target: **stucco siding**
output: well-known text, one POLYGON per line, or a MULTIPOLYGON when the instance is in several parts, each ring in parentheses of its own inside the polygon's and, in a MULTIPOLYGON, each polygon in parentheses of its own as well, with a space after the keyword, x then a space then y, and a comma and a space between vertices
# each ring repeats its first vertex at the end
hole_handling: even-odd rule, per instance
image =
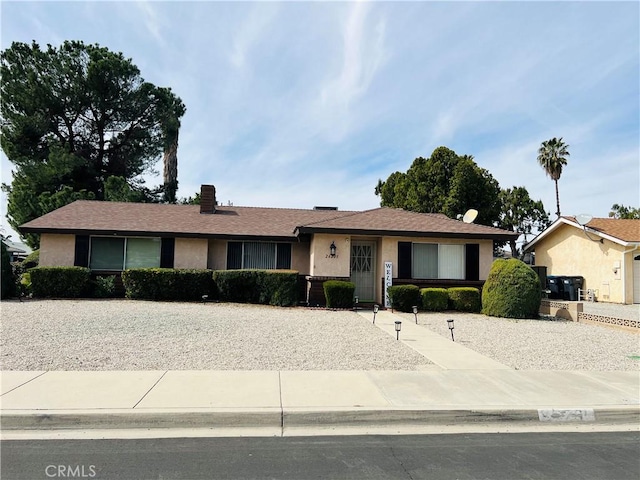
POLYGON ((184 238, 176 238, 175 243, 174 264, 174 268, 181 269, 206 269, 208 261, 208 242, 206 239, 184 238))
POLYGON ((310 275, 315 276, 349 277, 350 263, 350 237, 344 235, 322 234, 315 234, 312 239, 310 247, 311 267, 310 275), (336 257, 330 257, 330 248, 332 241, 336 246, 336 257))
POLYGON ((40 240, 40 253, 39 266, 73 266, 75 258, 75 235, 67 234, 42 234, 40 240))
POLYGON ((547 266, 547 275, 567 275, 584 277, 584 288, 597 290, 597 299, 605 302, 623 303, 623 284, 626 284, 627 296, 627 302, 631 304, 632 298, 628 295, 632 288, 632 266, 629 260, 631 256, 627 255, 626 264, 623 258, 625 247, 605 239, 603 243, 592 241, 581 231, 571 226, 562 226, 540 240, 535 247, 535 264, 541 266, 547 266))
POLYGON ((208 242, 208 247, 207 268, 214 270, 226 270, 227 246, 227 240, 211 239, 208 242))
POLYGON ((291 268, 299 272, 299 274, 308 275, 310 271, 310 243, 302 242, 292 243, 292 249, 291 268))

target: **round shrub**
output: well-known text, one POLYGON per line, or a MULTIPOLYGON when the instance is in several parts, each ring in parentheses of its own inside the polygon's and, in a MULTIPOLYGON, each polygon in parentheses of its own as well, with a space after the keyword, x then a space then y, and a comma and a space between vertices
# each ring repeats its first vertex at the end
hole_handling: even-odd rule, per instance
POLYGON ((454 310, 458 311, 476 313, 481 311, 481 304, 480 293, 478 289, 473 287, 452 287, 447 290, 449 303, 450 307, 454 310))
POLYGON ((537 318, 541 301, 541 289, 539 277, 533 270, 520 260, 514 259, 499 259, 493 262, 491 270, 483 288, 482 297, 482 313, 491 316, 510 318, 537 318))
POLYGON ((443 288, 424 288, 420 290, 422 309, 426 311, 443 311, 447 310, 449 298, 447 290, 443 288))
POLYGON ((323 283, 323 288, 325 296, 327 308, 349 308, 353 306, 355 289, 355 283, 336 280, 328 280, 323 283))
POLYGON ((420 289, 414 285, 396 285, 388 288, 388 291, 392 306, 395 309, 404 312, 412 312, 412 307, 421 305, 420 289))

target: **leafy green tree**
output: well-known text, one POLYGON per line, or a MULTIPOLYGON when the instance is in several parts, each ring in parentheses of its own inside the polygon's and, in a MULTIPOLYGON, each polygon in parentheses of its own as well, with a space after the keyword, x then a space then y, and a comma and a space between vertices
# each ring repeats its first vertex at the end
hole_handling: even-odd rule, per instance
MULTIPOLYGON (((105 186, 110 177, 120 177, 145 201, 159 201, 163 199, 174 199, 178 181, 154 191, 145 188, 140 176, 151 171, 163 152, 176 148, 180 119, 186 111, 182 101, 168 89, 144 81, 138 68, 120 53, 114 53, 103 47, 67 40, 58 48, 49 45, 44 50, 36 43, 28 44, 15 42, 0 54, 1 94, 1 147, 15 168, 11 185, 2 185, 8 196, 7 219, 13 228, 48 212, 52 205, 79 197, 104 200, 107 192, 105 186)), ((37 237, 26 239, 31 247, 37 247, 37 237)))
POLYGON ((543 168, 548 176, 555 182, 555 188, 557 207, 556 216, 561 217, 560 208, 558 182, 561 176, 563 167, 567 165, 567 159, 570 155, 568 148, 569 146, 564 143, 562 137, 558 138, 555 137, 542 143, 538 151, 538 155, 537 159, 539 163, 543 168))
POLYGON ((640 208, 631 207, 627 207, 623 205, 615 204, 611 206, 611 210, 609 213, 609 217, 617 219, 640 219, 640 208))
POLYGON ((453 151, 445 147, 437 147, 428 159, 421 157, 416 158, 406 173, 394 172, 385 181, 379 180, 375 190, 376 195, 381 196, 381 206, 385 206, 426 213, 444 213, 453 219, 472 207, 480 211, 476 222, 486 225, 492 225, 499 220, 500 213, 499 184, 486 169, 479 168, 470 155, 459 156, 453 151))
MULTIPOLYGON (((500 193, 501 210, 500 219, 498 226, 507 230, 524 234, 526 242, 526 236, 532 234, 534 230, 538 231, 542 231, 550 224, 549 215, 545 211, 544 206, 541 200, 535 201, 531 199, 529 194, 525 187, 518 187, 514 186, 513 188, 502 189, 500 193)), ((515 240, 510 240, 509 244, 513 258, 520 258, 522 253, 515 240)))

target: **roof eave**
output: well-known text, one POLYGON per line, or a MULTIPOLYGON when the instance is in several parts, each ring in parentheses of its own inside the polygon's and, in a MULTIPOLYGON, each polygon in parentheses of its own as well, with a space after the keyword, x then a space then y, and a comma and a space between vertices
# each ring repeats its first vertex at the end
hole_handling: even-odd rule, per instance
POLYGON ((400 231, 392 230, 362 229, 336 228, 296 227, 296 234, 314 234, 318 233, 331 234, 347 234, 352 235, 375 236, 417 237, 432 238, 456 238, 487 239, 505 241, 514 240, 518 238, 520 234, 511 232, 499 233, 489 233, 485 234, 481 233, 447 232, 400 231))
POLYGON ((73 229, 20 227, 19 230, 23 233, 52 234, 85 235, 94 236, 133 237, 154 237, 177 238, 193 238, 216 239, 252 241, 265 241, 293 242, 299 240, 293 235, 288 236, 276 235, 227 234, 215 234, 195 232, 155 231, 111 230, 89 229, 73 229))

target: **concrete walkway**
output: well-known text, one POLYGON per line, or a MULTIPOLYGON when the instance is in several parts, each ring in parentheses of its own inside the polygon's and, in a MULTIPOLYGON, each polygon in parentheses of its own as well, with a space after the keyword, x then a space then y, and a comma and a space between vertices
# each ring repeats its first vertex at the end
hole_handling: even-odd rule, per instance
MULTIPOLYGON (((24 371, 5 371, 0 373, 0 418, 3 439, 32 437, 36 434, 85 431, 102 432, 130 429, 152 436, 164 429, 179 429, 189 435, 197 430, 206 435, 294 435, 318 429, 333 433, 336 429, 357 428, 359 433, 373 432, 382 427, 391 428, 394 433, 421 426, 493 425, 499 430, 518 425, 550 426, 583 424, 594 425, 640 425, 640 373, 636 371, 601 372, 591 371, 517 371, 403 319, 400 340, 433 362, 433 368, 420 371, 24 371)), ((383 310, 376 315, 376 325, 395 338, 394 323, 400 317, 383 310)), ((369 319, 374 317, 369 311, 359 313, 369 319)))

